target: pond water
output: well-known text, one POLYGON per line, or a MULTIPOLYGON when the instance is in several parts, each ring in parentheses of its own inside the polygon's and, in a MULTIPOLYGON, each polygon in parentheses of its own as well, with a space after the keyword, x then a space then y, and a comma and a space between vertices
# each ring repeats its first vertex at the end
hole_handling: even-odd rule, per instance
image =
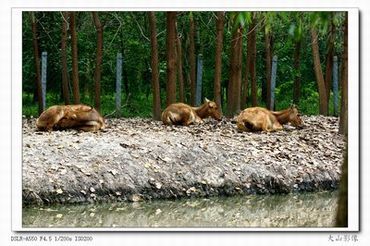
POLYGON ((323 192, 282 195, 257 195, 226 197, 198 198, 187 198, 176 200, 160 200, 128 203, 124 202, 118 203, 89 204, 79 205, 59 205, 43 207, 29 207, 23 208, 23 227, 30 228, 65 228, 84 227, 88 228, 139 227, 149 228, 158 227, 164 228, 169 227, 236 227, 240 228, 263 227, 332 227, 335 216, 338 192, 323 192))

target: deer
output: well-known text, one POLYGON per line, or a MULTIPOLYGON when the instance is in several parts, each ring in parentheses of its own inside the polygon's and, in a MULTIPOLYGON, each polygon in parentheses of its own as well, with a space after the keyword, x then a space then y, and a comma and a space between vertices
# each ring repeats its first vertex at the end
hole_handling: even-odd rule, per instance
POLYGON ((303 128, 303 122, 300 117, 297 107, 295 105, 291 105, 290 107, 284 110, 278 111, 271 111, 265 108, 259 107, 255 107, 247 108, 241 112, 237 118, 237 128, 242 131, 254 132, 255 131, 264 131, 269 132, 283 130, 283 125, 289 123, 293 126, 297 128, 303 128))
POLYGON ((55 105, 50 107, 42 113, 36 121, 36 126, 38 130, 45 131, 72 129, 95 132, 101 129, 104 129, 106 125, 105 126, 104 118, 99 114, 97 110, 90 106, 81 104, 77 105, 55 105))
POLYGON ((193 107, 184 103, 175 103, 170 105, 163 111, 161 116, 162 122, 166 125, 179 125, 188 126, 191 124, 198 124, 203 123, 203 119, 206 118, 211 117, 217 120, 221 120, 221 113, 216 103, 205 98, 204 103, 198 107, 193 107))

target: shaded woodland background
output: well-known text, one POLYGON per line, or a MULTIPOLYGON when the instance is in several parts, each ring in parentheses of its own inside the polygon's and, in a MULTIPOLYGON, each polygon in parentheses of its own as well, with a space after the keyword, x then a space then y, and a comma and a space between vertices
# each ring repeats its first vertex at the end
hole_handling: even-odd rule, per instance
MULTIPOLYGON (((232 117, 248 106, 262 106, 274 110, 285 108, 294 103, 304 115, 340 115, 339 132, 347 134, 348 91, 348 12, 342 12, 23 12, 22 83, 23 113, 25 117, 36 117, 43 111, 41 80, 41 52, 47 52, 47 70, 46 107, 56 104, 76 104, 81 103, 92 105, 105 116, 160 118, 161 111, 169 104, 180 101, 195 106, 200 104, 200 98, 214 99, 226 116, 232 117), (335 112, 333 106, 333 58, 338 58, 339 111, 335 112), (274 56, 278 57, 274 106, 271 104, 271 91, 272 61, 274 56), (122 78, 121 97, 122 106, 117 114, 115 93, 117 74, 122 78), (116 60, 118 52, 122 54, 123 68, 117 73, 116 60), (199 60, 204 63, 200 70, 199 60)), ((342 184, 336 226, 347 226, 347 158, 344 159, 342 184)))
POLYGON ((278 110, 295 103, 303 114, 313 114, 334 115, 332 85, 333 57, 337 55, 339 62, 339 74, 341 125, 342 132, 346 129, 347 101, 347 76, 348 16, 346 12, 23 12, 23 115, 36 117, 42 111, 41 98, 40 58, 43 51, 48 52, 46 107, 56 104, 84 103, 94 106, 104 115, 111 115, 115 110, 116 70, 116 61, 117 53, 122 53, 123 58, 122 77, 122 107, 121 116, 126 117, 138 116, 159 119, 160 113, 168 104, 180 101, 196 106, 197 76, 202 75, 201 96, 213 99, 222 107, 223 113, 227 116, 232 116, 247 107, 256 105, 278 110), (270 107, 271 89, 271 65, 273 55, 278 57, 274 107, 270 107), (203 62, 202 72, 197 69, 199 56, 203 62))

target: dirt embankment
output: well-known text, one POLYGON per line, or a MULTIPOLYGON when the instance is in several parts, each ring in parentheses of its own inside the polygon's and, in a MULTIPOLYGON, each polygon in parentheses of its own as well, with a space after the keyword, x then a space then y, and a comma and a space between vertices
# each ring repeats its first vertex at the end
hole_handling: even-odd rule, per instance
POLYGON ((172 198, 190 196, 214 196, 219 195, 284 193, 333 189, 337 188, 340 177, 344 139, 338 132, 338 119, 333 117, 312 116, 303 118, 307 127, 298 130, 286 125, 284 131, 272 133, 240 133, 229 119, 218 122, 211 120, 202 125, 186 127, 176 126, 165 126, 161 123, 146 119, 107 119, 109 126, 105 132, 93 133, 73 131, 37 132, 34 127, 35 121, 31 119, 23 119, 23 204, 69 203, 103 201, 136 201, 159 198, 172 198))

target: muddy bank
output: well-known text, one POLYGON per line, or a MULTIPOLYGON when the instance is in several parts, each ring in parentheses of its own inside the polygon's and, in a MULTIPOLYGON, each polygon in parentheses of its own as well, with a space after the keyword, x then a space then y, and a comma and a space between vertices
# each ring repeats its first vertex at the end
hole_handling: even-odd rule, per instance
POLYGON ((35 119, 23 119, 23 204, 72 203, 106 201, 136 201, 161 198, 196 197, 242 194, 268 194, 326 190, 336 189, 338 185, 344 145, 343 137, 337 133, 338 119, 333 117, 311 116, 302 118, 306 124, 306 128, 298 130, 286 125, 284 131, 272 133, 241 133, 236 130, 235 125, 229 119, 218 122, 211 120, 202 125, 186 127, 176 126, 165 126, 161 123, 146 119, 109 119, 106 132, 92 133, 73 131, 37 132, 34 127, 35 119))

